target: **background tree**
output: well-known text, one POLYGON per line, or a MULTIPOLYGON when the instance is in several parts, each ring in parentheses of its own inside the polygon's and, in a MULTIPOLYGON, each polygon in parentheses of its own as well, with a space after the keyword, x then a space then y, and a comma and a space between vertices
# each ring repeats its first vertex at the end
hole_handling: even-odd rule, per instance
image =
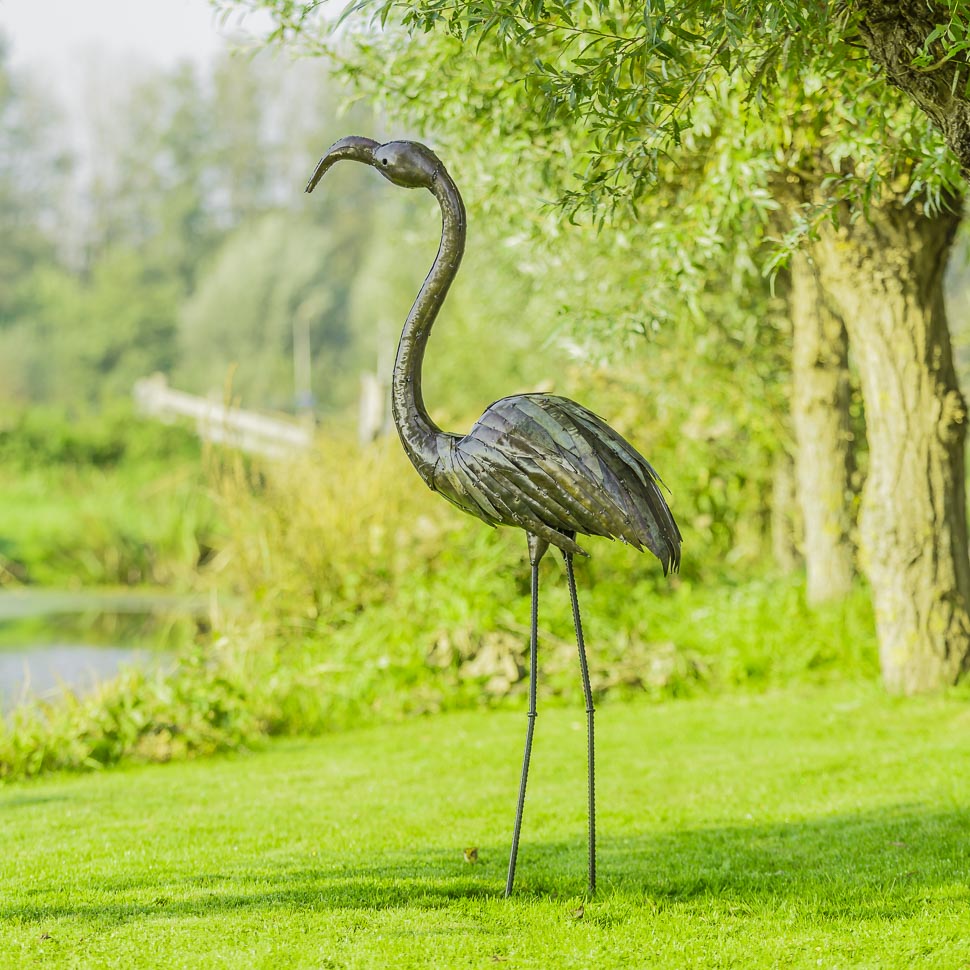
POLYGON ((955 681, 967 667, 970 630, 966 593, 970 588, 967 542, 964 445, 967 419, 966 404, 956 379, 943 300, 942 277, 959 217, 954 205, 931 214, 891 199, 877 207, 871 220, 842 218, 838 226, 823 225, 811 251, 829 290, 841 306, 859 360, 871 455, 861 529, 866 571, 872 583, 884 676, 891 689, 913 691, 955 681))
POLYGON ((255 383, 241 386, 253 406, 293 406, 291 320, 273 322, 298 305, 309 315, 321 399, 329 407, 345 405, 355 392, 357 333, 344 317, 347 285, 370 224, 349 218, 354 208, 348 199, 341 240, 311 218, 303 225, 305 249, 297 249, 278 227, 274 239, 292 258, 281 266, 277 249, 264 250, 240 277, 227 277, 222 265, 235 254, 245 263, 246 245, 260 247, 272 233, 272 213, 304 203, 298 188, 321 138, 318 125, 336 111, 334 89, 324 64, 305 62, 295 70, 267 56, 220 59, 209 77, 196 66, 133 73, 123 86, 93 73, 86 82, 96 109, 81 118, 92 156, 70 169, 56 140, 56 108, 38 94, 29 78, 12 75, 0 60, 0 219, 5 241, 0 260, 0 398, 7 403, 46 402, 71 407, 96 407, 109 398, 128 397, 135 379, 156 371, 185 374, 199 391, 222 390, 229 364, 238 361, 255 383), (240 325, 239 340, 226 318, 225 306, 240 308, 240 322, 264 312, 266 332, 251 340, 240 325), (305 115, 298 122, 292 107, 294 90, 304 90, 305 115), (261 285, 260 301, 239 305, 237 290, 251 293, 261 285), (266 280, 267 265, 276 266, 278 280, 266 280), (196 356, 198 347, 207 348, 205 361, 196 356))
POLYGON ((3 244, 0 248, 0 333, 17 319, 26 298, 22 284, 23 279, 38 262, 51 262, 57 260, 53 213, 70 170, 71 159, 56 142, 57 109, 37 88, 13 73, 10 67, 6 42, 0 33, 0 223, 3 233, 3 244))
POLYGON ((312 357, 317 369, 315 385, 329 404, 346 397, 332 385, 349 380, 357 388, 352 336, 347 325, 347 290, 354 263, 360 251, 361 239, 273 212, 247 225, 246 230, 229 237, 199 286, 182 311, 179 327, 178 384, 199 393, 222 389, 231 375, 233 392, 245 406, 267 406, 285 410, 294 407, 294 329, 301 321, 309 324, 312 357), (328 278, 321 278, 320 264, 329 266, 328 278))
POLYGON ((792 420, 797 447, 795 451, 796 491, 800 506, 808 601, 815 603, 847 595, 855 573, 850 502, 854 466, 850 412, 851 391, 848 338, 841 313, 821 282, 817 268, 802 249, 791 254, 790 266, 789 312, 792 326, 792 420))

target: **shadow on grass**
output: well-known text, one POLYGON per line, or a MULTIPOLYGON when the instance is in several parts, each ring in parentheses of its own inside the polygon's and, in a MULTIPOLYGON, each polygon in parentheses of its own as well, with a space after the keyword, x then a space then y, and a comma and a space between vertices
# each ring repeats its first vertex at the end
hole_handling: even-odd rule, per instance
MULTIPOLYGON (((601 899, 624 897, 639 906, 720 908, 751 913, 783 910, 792 915, 858 920, 903 918, 920 913, 928 896, 945 894, 950 905, 970 906, 970 809, 935 810, 903 805, 878 811, 787 823, 757 823, 602 839, 598 855, 601 899)), ((292 863, 239 865, 226 872, 193 877, 93 879, 89 887, 75 884, 72 901, 46 905, 42 901, 0 904, 0 920, 39 920, 78 916, 110 921, 211 915, 243 909, 359 910, 442 909, 459 902, 501 897, 508 848, 494 845, 480 849, 481 862, 473 867, 462 862, 460 851, 425 848, 379 854, 366 860, 323 855, 319 867, 292 863)), ((520 898, 576 898, 585 890, 585 844, 580 840, 521 844, 516 892, 520 898)))
POLYGON ((4 797, 0 802, 0 812, 14 810, 57 802, 65 802, 69 800, 69 796, 56 794, 40 794, 24 793, 4 797))

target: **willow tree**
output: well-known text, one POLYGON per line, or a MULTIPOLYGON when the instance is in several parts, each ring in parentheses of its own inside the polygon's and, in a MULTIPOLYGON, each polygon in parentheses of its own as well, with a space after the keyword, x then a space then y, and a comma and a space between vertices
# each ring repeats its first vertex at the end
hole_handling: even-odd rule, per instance
MULTIPOLYGON (((349 7, 343 23, 361 31, 348 68, 359 78, 370 79, 420 123, 488 167, 489 184, 514 186, 525 169, 541 171, 567 218, 643 222, 659 233, 684 231, 684 212, 657 214, 670 164, 687 164, 701 142, 706 163, 696 189, 709 204, 708 224, 750 251, 746 224, 734 218, 745 200, 780 176, 806 182, 805 202, 792 208, 789 250, 806 241, 812 272, 843 318, 858 366, 868 415, 879 415, 870 434, 870 480, 863 513, 862 556, 874 593, 885 680, 893 689, 916 690, 954 681, 970 658, 970 589, 962 476, 965 415, 954 377, 939 284, 958 208, 957 165, 914 106, 902 100, 859 52, 891 5, 809 5, 791 0, 764 3, 687 0, 654 5, 613 0, 515 0, 501 3, 490 0, 376 0, 349 7), (504 56, 517 66, 503 85, 498 72, 482 69, 504 56), (384 24, 384 32, 368 31, 373 18, 384 24), (409 33, 412 47, 400 43, 398 30, 409 33), (886 374, 899 375, 887 395, 886 374), (915 460, 914 474, 901 474, 915 460)), ((315 16, 317 5, 267 0, 277 17, 280 37, 328 35, 330 28, 315 16)), ((963 56, 959 43, 949 43, 942 67, 927 61, 922 69, 931 74, 963 56)), ((925 33, 924 56, 945 31, 925 33)), ((514 192, 503 191, 501 208, 513 207, 514 192)))

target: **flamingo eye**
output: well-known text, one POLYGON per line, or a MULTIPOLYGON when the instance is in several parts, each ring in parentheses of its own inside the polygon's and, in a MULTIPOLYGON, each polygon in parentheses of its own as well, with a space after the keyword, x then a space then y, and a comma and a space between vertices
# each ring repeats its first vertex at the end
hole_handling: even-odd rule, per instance
POLYGON ((386 167, 388 164, 388 159, 384 157, 381 161, 381 164, 386 167))

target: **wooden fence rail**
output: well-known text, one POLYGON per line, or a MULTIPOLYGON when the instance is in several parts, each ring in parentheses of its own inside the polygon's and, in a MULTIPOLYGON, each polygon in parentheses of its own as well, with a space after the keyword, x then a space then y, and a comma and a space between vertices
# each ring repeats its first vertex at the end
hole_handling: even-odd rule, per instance
POLYGON ((203 440, 226 444, 246 452, 273 458, 281 458, 310 447, 313 436, 312 428, 307 424, 244 410, 210 399, 200 397, 170 388, 164 375, 154 375, 136 382, 134 389, 135 401, 141 413, 164 420, 185 417, 195 420, 197 432, 203 440))

